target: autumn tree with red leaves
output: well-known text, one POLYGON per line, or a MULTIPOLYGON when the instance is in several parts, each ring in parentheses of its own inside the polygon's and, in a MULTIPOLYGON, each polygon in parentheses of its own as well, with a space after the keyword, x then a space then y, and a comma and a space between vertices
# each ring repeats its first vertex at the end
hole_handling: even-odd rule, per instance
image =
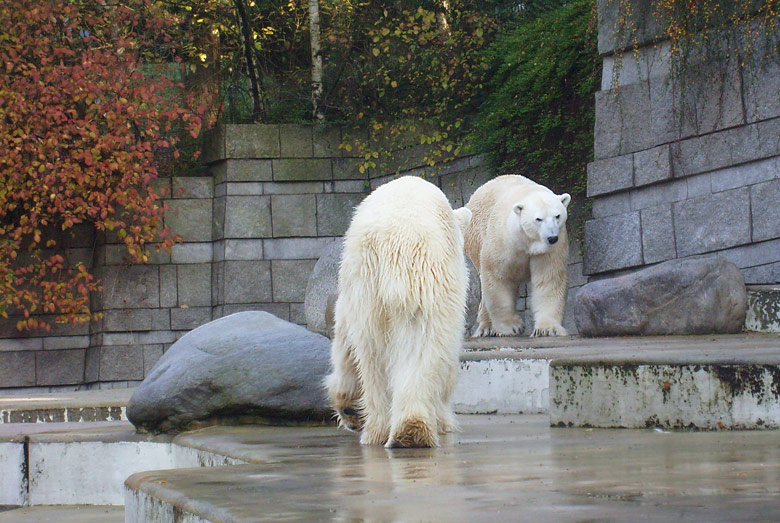
POLYGON ((19 315, 18 329, 50 328, 37 315, 54 315, 57 322, 84 322, 94 318, 89 306, 89 292, 100 289, 100 283, 83 262, 67 260, 62 239, 81 223, 101 233, 110 233, 125 243, 129 258, 136 262, 146 261, 151 246, 169 249, 175 240, 161 222, 165 206, 149 185, 159 174, 161 157, 176 156, 177 138, 187 132, 196 138, 201 127, 200 111, 187 110, 181 85, 176 82, 179 69, 175 43, 170 35, 177 21, 149 0, 125 0, 120 3, 101 0, 4 0, 0 5, 0 171, 0 316, 19 315))

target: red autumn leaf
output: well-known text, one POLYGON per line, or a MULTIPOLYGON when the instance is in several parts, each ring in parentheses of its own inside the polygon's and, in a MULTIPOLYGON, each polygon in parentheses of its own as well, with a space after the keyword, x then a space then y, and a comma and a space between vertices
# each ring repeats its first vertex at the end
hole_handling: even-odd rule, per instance
POLYGON ((165 63, 166 71, 176 50, 175 42, 166 43, 164 55, 159 54, 160 37, 179 27, 179 21, 152 0, 128 0, 118 3, 96 2, 61 2, 53 0, 4 0, 0 5, 3 27, 0 39, 0 115, 0 175, 5 193, 0 202, 0 317, 14 316, 20 330, 50 327, 36 312, 54 313, 57 322, 85 322, 95 317, 90 308, 90 294, 102 287, 86 265, 69 263, 62 251, 68 247, 68 236, 77 224, 99 230, 116 229, 127 231, 124 240, 129 255, 139 262, 144 258, 144 246, 164 237, 163 249, 174 243, 162 227, 163 208, 148 187, 167 160, 157 156, 158 145, 175 153, 180 130, 200 129, 200 116, 185 107, 184 95, 169 74, 155 72, 154 64, 165 63))

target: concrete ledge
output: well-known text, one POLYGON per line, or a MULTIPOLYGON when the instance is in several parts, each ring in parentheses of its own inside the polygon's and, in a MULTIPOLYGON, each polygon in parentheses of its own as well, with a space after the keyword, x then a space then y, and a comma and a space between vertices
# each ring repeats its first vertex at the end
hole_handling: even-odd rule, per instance
POLYGON ((630 428, 655 427, 713 430, 724 429, 763 429, 780 427, 780 356, 776 350, 771 354, 758 350, 742 349, 749 354, 685 355, 681 358, 670 354, 657 354, 614 361, 580 359, 553 361, 550 367, 550 423, 561 426, 618 427, 630 428))
POLYGON ((762 286, 748 289, 748 305, 745 323, 745 328, 750 331, 774 333, 780 333, 780 286, 762 286))
POLYGON ((0 463, 3 467, 3 480, 0 484, 0 505, 124 505, 123 481, 130 475, 138 471, 241 464, 241 460, 225 455, 179 444, 173 436, 157 436, 136 433, 134 427, 126 423, 48 424, 48 431, 23 429, 8 424, 0 433, 0 463))
POLYGON ((453 396, 453 407, 457 414, 493 414, 548 413, 549 395, 549 360, 542 358, 513 358, 504 351, 491 351, 486 353, 468 354, 461 363, 459 378, 453 396))
MULTIPOLYGON (((780 362, 780 338, 770 334, 711 336, 678 336, 606 339, 566 337, 536 338, 519 337, 495 338, 469 338, 464 342, 459 379, 453 397, 455 412, 463 414, 490 413, 548 413, 550 394, 549 367, 552 360, 558 365, 583 361, 588 365, 616 366, 659 365, 732 365, 736 364, 773 365, 780 362)), ((31 398, 23 398, 16 396, 0 397, 0 423, 84 422, 125 420, 124 407, 135 389, 108 390, 39 395, 31 398)))
POLYGON ((128 388, 64 393, 38 394, 31 397, 21 396, 0 396, 0 424, 12 423, 83 422, 110 421, 127 421, 125 410, 127 402, 135 389, 128 388))
POLYGON ((2 472, 2 481, 0 481, 0 506, 5 505, 17 505, 19 506, 28 504, 27 485, 27 469, 25 461, 25 453, 23 441, 5 441, 0 443, 0 469, 2 472))

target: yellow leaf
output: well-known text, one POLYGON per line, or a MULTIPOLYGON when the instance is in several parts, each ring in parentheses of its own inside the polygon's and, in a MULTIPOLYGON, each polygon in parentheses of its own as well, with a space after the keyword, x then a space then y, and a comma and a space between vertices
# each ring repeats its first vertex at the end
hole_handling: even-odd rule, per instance
POLYGON ((373 48, 372 51, 372 53, 375 57, 379 55, 380 54, 380 50, 377 48, 373 48))

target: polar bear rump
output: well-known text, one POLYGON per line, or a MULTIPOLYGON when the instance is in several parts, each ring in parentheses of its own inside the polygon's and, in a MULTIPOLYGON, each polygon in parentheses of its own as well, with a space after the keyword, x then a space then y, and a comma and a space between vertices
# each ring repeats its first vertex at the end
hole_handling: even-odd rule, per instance
POLYGON ((425 447, 439 445, 439 435, 456 428, 450 400, 457 376, 459 352, 463 334, 468 278, 463 251, 463 234, 472 214, 466 207, 453 212, 443 193, 432 184, 416 177, 403 177, 379 187, 358 206, 346 235, 339 274, 339 294, 336 302, 334 337, 331 350, 332 372, 325 381, 330 400, 342 425, 353 430, 362 430, 361 443, 409 447, 425 447))

